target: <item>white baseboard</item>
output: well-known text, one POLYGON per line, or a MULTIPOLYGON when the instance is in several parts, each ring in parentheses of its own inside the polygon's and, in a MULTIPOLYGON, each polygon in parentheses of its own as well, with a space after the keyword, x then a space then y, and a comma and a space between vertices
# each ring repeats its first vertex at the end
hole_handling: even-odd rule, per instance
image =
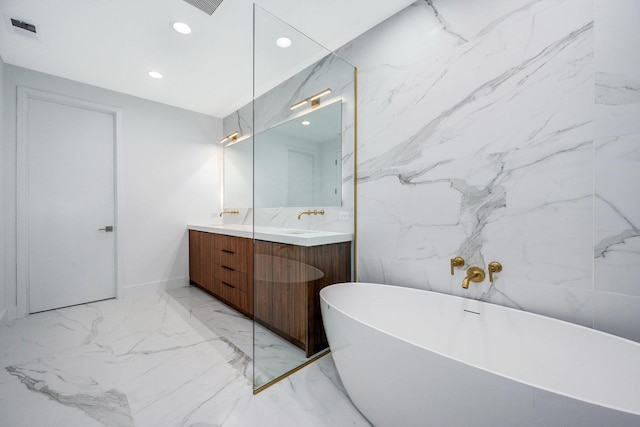
POLYGON ((11 322, 17 319, 17 307, 15 306, 7 306, 0 314, 0 322, 11 322))
POLYGON ((123 297, 126 298, 133 297, 149 293, 153 293, 158 291, 174 289, 189 286, 189 277, 181 277, 179 278, 171 279, 164 281, 146 283, 142 284, 138 284, 126 287, 123 290, 123 297))

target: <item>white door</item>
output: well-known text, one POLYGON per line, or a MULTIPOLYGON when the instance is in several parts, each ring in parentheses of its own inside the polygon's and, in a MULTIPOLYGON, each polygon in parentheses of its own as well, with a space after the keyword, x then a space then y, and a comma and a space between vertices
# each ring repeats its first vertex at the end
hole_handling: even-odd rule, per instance
POLYGON ((115 235, 104 228, 114 226, 115 212, 114 166, 115 116, 109 113, 50 100, 27 98, 26 132, 28 235, 28 296, 30 313, 115 297, 115 235))
POLYGON ((287 206, 301 207, 314 205, 314 167, 315 159, 313 155, 309 153, 297 151, 289 149, 288 154, 288 177, 294 177, 296 179, 288 178, 288 201, 287 206))

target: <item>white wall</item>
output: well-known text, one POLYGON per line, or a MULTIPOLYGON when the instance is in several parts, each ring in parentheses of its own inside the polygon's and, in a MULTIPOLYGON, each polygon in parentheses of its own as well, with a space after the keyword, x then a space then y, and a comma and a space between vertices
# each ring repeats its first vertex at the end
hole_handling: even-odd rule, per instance
POLYGON ((188 240, 186 225, 191 222, 206 223, 211 221, 211 213, 217 214, 221 209, 219 191, 221 184, 221 150, 216 142, 222 135, 222 120, 216 118, 137 98, 6 64, 5 69, 5 117, 3 173, 4 183, 3 212, 6 235, 5 254, 7 298, 11 307, 16 305, 15 249, 16 233, 15 227, 16 113, 16 86, 22 86, 47 91, 119 108, 122 112, 121 137, 118 156, 119 168, 118 180, 120 190, 118 211, 119 223, 118 238, 121 242, 119 257, 122 261, 119 273, 125 296, 145 289, 188 285, 188 240))
MULTIPOLYGON (((0 323, 6 315, 7 310, 6 287, 5 264, 5 245, 4 208, 5 204, 4 179, 4 174, 0 172, 0 198, 3 208, 0 209, 0 323)), ((4 171, 4 133, 2 130, 5 128, 4 123, 4 106, 5 102, 4 83, 5 65, 0 55, 0 165, 3 165, 4 171)))

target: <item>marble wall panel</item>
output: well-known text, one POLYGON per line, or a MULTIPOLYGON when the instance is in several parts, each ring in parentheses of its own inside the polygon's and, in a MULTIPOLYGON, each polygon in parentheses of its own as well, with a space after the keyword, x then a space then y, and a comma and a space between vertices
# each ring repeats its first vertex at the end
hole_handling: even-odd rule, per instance
POLYGON ((637 327, 640 322, 638 313, 640 313, 640 298, 623 294, 606 292, 596 292, 594 300, 594 327, 605 332, 640 342, 640 329, 637 327))
POLYGON ((595 36, 595 79, 596 87, 595 110, 595 144, 594 215, 595 221, 594 242, 596 305, 594 317, 594 326, 599 329, 640 341, 640 304, 640 287, 637 279, 640 275, 640 163, 640 52, 637 48, 637 42, 640 38, 640 3, 632 0, 617 0, 611 1, 595 0, 596 27, 595 36))
POLYGON ((435 290, 517 307, 589 325, 592 321, 593 137, 593 11, 591 2, 569 1, 523 2, 420 1, 354 41, 345 51, 348 60, 360 68, 358 195, 358 235, 360 279, 435 290), (505 267, 495 284, 484 283, 462 291, 463 269, 450 277, 449 258, 462 255, 470 265, 486 266, 491 260, 501 261, 505 267))

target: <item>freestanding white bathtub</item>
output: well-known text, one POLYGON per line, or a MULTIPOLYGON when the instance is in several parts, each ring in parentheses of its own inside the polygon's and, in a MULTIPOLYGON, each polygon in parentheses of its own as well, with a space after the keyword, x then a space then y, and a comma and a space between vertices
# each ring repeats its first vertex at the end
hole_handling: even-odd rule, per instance
POLYGON ((640 426, 640 344, 563 321, 491 304, 438 293, 394 286, 358 283, 331 285, 321 290, 321 307, 327 337, 338 372, 353 403, 376 427, 449 426, 523 427, 530 426, 587 427, 640 426))

